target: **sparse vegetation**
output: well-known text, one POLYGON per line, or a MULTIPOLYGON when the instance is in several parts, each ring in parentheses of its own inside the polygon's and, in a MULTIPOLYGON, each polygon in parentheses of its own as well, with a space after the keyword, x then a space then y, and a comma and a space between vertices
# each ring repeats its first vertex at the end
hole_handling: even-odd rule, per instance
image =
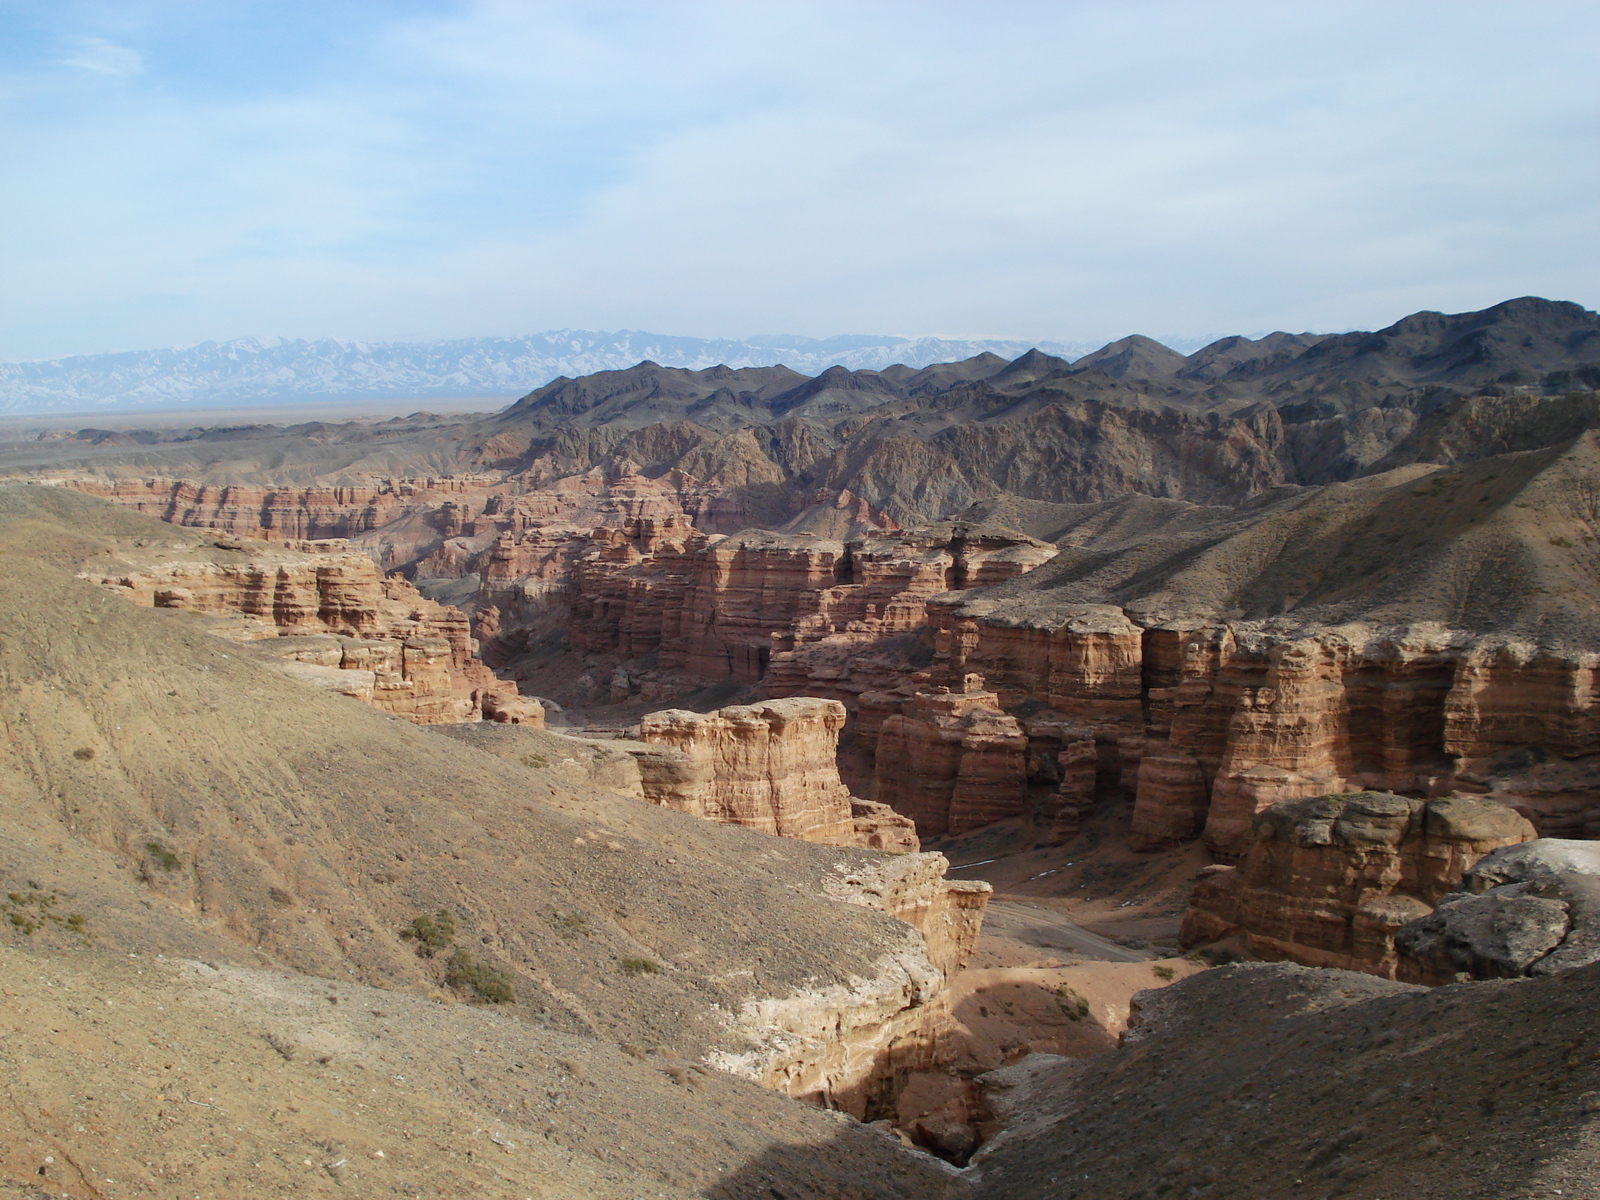
POLYGON ((553 927, 565 938, 592 937, 588 920, 583 914, 576 912, 558 912, 551 913, 550 920, 553 927))
POLYGON ((452 986, 461 989, 469 989, 480 999, 489 1003, 513 1003, 515 999, 509 975, 504 971, 484 963, 477 962, 466 949, 456 949, 447 965, 446 982, 452 986))
POLYGON ((182 865, 179 856, 166 847, 160 841, 152 840, 146 842, 144 847, 154 864, 164 872, 170 873, 179 869, 182 865))
POLYGON ((1238 955, 1230 950, 1222 949, 1200 948, 1189 952, 1184 956, 1185 960, 1195 964, 1210 967, 1226 965, 1230 963, 1241 961, 1238 955))
POLYGON ((93 748, 85 747, 73 750, 73 757, 81 761, 92 761, 96 756, 96 752, 93 748))
POLYGON ((521 757, 521 761, 522 765, 532 768, 545 768, 549 766, 549 761, 547 757, 541 754, 529 754, 521 757))
POLYGON ((466 949, 453 946, 458 930, 454 914, 447 909, 439 909, 436 913, 420 915, 399 932, 402 939, 416 942, 418 957, 432 958, 447 949, 453 949, 446 964, 445 981, 451 987, 471 991, 478 1000, 490 1003, 513 1003, 515 999, 510 977, 506 972, 487 963, 477 961, 466 949))
POLYGON ((624 957, 619 962, 619 969, 626 975, 633 977, 650 974, 659 974, 662 969, 659 964, 649 959, 638 957, 624 957))
POLYGON ((60 901, 59 891, 53 889, 48 892, 36 889, 9 892, 0 906, 0 911, 12 928, 28 936, 52 925, 77 933, 88 939, 87 921, 82 913, 74 912, 63 915, 55 911, 60 901))
POLYGON ((416 918, 399 932, 401 939, 417 941, 417 954, 421 957, 431 957, 452 944, 456 934, 455 918, 449 910, 441 909, 432 915, 423 915, 416 918))
POLYGON ((1153 972, 1158 979, 1169 982, 1174 979, 1176 973, 1174 968, 1166 966, 1157 966, 1153 968, 1153 972))
POLYGON ((1068 1020, 1075 1022, 1085 1019, 1090 1014, 1090 1002, 1068 985, 1063 983, 1056 990, 1057 1001, 1068 1020))

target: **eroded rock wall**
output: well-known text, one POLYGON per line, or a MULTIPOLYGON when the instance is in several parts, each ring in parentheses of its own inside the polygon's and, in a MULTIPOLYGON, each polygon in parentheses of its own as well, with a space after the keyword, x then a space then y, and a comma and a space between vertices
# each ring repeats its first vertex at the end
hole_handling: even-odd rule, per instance
POLYGON ((792 698, 701 713, 672 709, 647 715, 639 725, 642 744, 626 745, 639 762, 646 800, 711 820, 824 844, 915 853, 920 843, 912 820, 886 806, 853 797, 838 775, 838 739, 847 717, 843 705, 827 698, 792 698))
POLYGON ((735 706, 704 714, 679 709, 648 714, 639 724, 642 741, 681 752, 693 767, 665 788, 646 780, 646 798, 720 823, 740 825, 780 836, 837 845, 854 844, 854 821, 848 788, 840 781, 836 760, 838 735, 845 722, 844 707, 835 701, 797 698, 745 706, 735 706))
POLYGON ((1489 852, 1535 838, 1535 830, 1525 818, 1500 804, 1471 796, 1424 800, 1371 791, 1277 802, 1256 816, 1251 825, 1252 840, 1240 866, 1213 868, 1196 886, 1183 927, 1183 940, 1190 945, 1240 935, 1251 954, 1261 958, 1367 972, 1395 979, 1399 960, 1394 943, 1396 929, 1424 916, 1458 885, 1465 871, 1489 852))
POLYGON ((1084 727, 1100 745, 1100 794, 1119 786, 1134 798, 1133 835, 1138 844, 1151 848, 1201 837, 1219 858, 1237 861, 1249 847, 1255 815, 1279 801, 1361 789, 1382 789, 1423 797, 1457 790, 1487 794, 1527 816, 1541 833, 1577 835, 1600 829, 1600 773, 1595 769, 1599 656, 1552 651, 1429 625, 1385 629, 1353 624, 1334 629, 1300 628, 1289 622, 1177 621, 1093 605, 1023 620, 1016 609, 988 596, 956 594, 939 597, 928 606, 938 653, 928 677, 951 681, 979 669, 1006 711, 1043 705, 1084 727))
POLYGON ((947 524, 891 533, 872 533, 847 542, 814 536, 749 530, 727 538, 707 537, 683 523, 671 528, 625 527, 616 531, 596 531, 573 572, 570 640, 585 651, 627 659, 655 653, 661 671, 692 679, 759 682, 781 657, 787 670, 778 687, 793 695, 815 679, 837 680, 827 663, 814 673, 796 652, 811 645, 866 647, 925 627, 927 601, 945 591, 1006 581, 1050 559, 1054 549, 1023 534, 947 524))
POLYGON ((368 556, 351 553, 345 540, 273 542, 221 542, 176 556, 161 547, 125 547, 116 561, 98 566, 82 576, 142 606, 191 611, 211 616, 250 618, 242 624, 225 627, 225 634, 247 640, 284 638, 282 660, 289 673, 420 724, 440 724, 489 718, 514 723, 543 725, 543 707, 536 701, 518 697, 515 684, 499 680, 478 658, 466 613, 426 599, 406 580, 382 575, 368 556))
POLYGON ((962 691, 916 692, 903 703, 901 711, 885 718, 878 729, 873 798, 912 818, 923 836, 936 837, 957 834, 1021 813, 1027 781, 1027 739, 1016 719, 1000 711, 997 694, 981 689, 981 681, 974 675, 962 691))

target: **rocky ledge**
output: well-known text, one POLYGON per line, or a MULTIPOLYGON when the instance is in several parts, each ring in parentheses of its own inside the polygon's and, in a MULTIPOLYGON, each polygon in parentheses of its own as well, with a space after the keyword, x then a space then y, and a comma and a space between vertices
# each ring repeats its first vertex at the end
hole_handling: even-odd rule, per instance
POLYGON ((115 547, 109 561, 98 562, 79 577, 106 587, 138 605, 234 619, 214 630, 237 640, 271 642, 267 657, 288 674, 420 724, 444 724, 485 719, 542 726, 545 712, 537 700, 519 697, 515 683, 500 680, 479 660, 466 613, 427 599, 403 578, 382 575, 368 556, 351 552, 344 540, 265 542, 225 539, 207 543, 160 544, 141 541, 115 547))
POLYGON ((1181 936, 1188 946, 1239 936, 1250 954, 1260 958, 1361 971, 1396 978, 1401 964, 1394 939, 1402 926, 1428 915, 1460 882, 1464 873, 1488 853, 1533 840, 1536 832, 1525 818, 1499 803, 1471 796, 1423 800, 1374 791, 1284 801, 1265 810, 1252 823, 1253 840, 1240 865, 1211 867, 1195 886, 1181 936))

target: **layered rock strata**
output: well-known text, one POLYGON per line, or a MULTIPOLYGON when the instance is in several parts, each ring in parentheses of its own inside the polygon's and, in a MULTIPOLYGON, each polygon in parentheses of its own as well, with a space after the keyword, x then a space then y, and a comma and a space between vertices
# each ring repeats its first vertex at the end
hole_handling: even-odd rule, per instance
POLYGON ((855 800, 840 778, 837 763, 838 739, 847 715, 837 700, 794 698, 726 708, 705 714, 672 709, 647 715, 638 728, 644 745, 635 748, 646 800, 711 820, 823 844, 915 851, 919 845, 912 822, 880 805, 855 800))
POLYGON ((1255 814, 1282 800, 1369 788, 1426 796, 1458 791, 1491 794, 1524 814, 1542 834, 1573 835, 1600 828, 1600 773, 1595 766, 1600 656, 1565 652, 1428 625, 1385 629, 1356 624, 1309 631, 1286 622, 1228 623, 1160 618, 1105 606, 1081 606, 1026 619, 998 599, 956 593, 935 598, 927 605, 937 649, 932 677, 955 680, 980 671, 1006 711, 1028 703, 1045 705, 1089 729, 1101 749, 1101 792, 1120 787, 1134 796, 1133 835, 1149 849, 1202 836, 1217 857, 1235 861, 1248 850, 1255 814))
POLYGON ((1054 555, 1053 547, 1014 531, 946 524, 890 533, 870 533, 848 543, 809 535, 746 531, 731 537, 706 536, 683 522, 667 525, 642 522, 596 532, 573 568, 569 637, 575 648, 624 660, 655 654, 660 670, 699 680, 731 678, 748 684, 761 680, 777 656, 828 638, 863 646, 923 628, 928 600, 949 590, 999 583, 1032 569, 1054 555))
MULTIPOLYGON (((1600 834, 1600 739, 1596 697, 1600 658, 1435 626, 1318 628, 1283 618, 1252 622, 1183 618, 1156 609, 1057 604, 1039 592, 988 590, 1053 555, 1054 548, 1003 528, 955 522, 841 540, 797 534, 702 532, 724 520, 688 475, 648 479, 620 468, 558 477, 526 475, 493 495, 478 497, 474 481, 389 481, 376 488, 370 503, 392 550, 412 534, 444 539, 427 559, 430 572, 481 574, 473 615, 486 662, 507 667, 529 646, 560 636, 593 660, 596 685, 611 701, 666 700, 689 685, 732 679, 770 697, 813 695, 841 700, 855 717, 854 742, 869 776, 881 729, 891 716, 909 717, 914 696, 978 673, 1028 739, 1021 775, 1008 749, 989 764, 1005 772, 1004 792, 1035 793, 1056 773, 1080 777, 1053 799, 1065 837, 1090 797, 1132 796, 1135 842, 1150 849, 1202 836, 1220 859, 1237 860, 1245 851, 1254 814, 1282 799, 1369 788, 1426 796, 1466 790, 1492 795, 1524 812, 1543 836, 1573 837, 1600 834), (1095 745, 1093 787, 1081 784, 1089 760, 1038 727, 1052 723, 1095 745)), ((240 522, 261 497, 188 496, 171 519, 240 522)), ((334 511, 341 498, 304 494, 295 512, 334 511)), ((321 530, 340 526, 311 518, 277 521, 282 530, 321 530)), ((167 483, 109 485, 171 499, 167 483)), ((939 778, 936 790, 956 789, 954 774, 939 778)))
POLYGON ((110 479, 65 477, 60 484, 174 524, 264 540, 352 538, 415 521, 448 538, 531 529, 550 521, 596 526, 622 520, 683 514, 707 529, 730 531, 744 527, 743 514, 722 499, 724 489, 705 485, 676 470, 656 480, 625 470, 586 469, 560 475, 485 473, 379 478, 351 486, 264 487, 214 484, 162 477, 110 479))
POLYGON ((917 692, 902 707, 902 711, 883 720, 877 738, 874 798, 911 817, 923 835, 937 837, 956 834, 1021 813, 1027 774, 1027 739, 1016 719, 999 711, 996 693, 982 690, 980 678, 972 676, 959 693, 943 688, 931 693, 917 692))
POLYGON ((1395 945, 1395 931, 1426 914, 1458 885, 1463 873, 1487 853, 1534 839, 1536 833, 1524 817, 1493 801, 1468 796, 1423 800, 1375 791, 1278 802, 1258 815, 1252 825, 1253 840, 1239 867, 1212 867, 1197 883, 1183 924, 1182 939, 1187 946, 1238 935, 1256 958, 1362 971, 1395 979, 1399 960, 1395 945))
POLYGON ((403 579, 383 576, 368 556, 349 552, 348 542, 337 540, 271 543, 223 541, 209 547, 186 547, 186 557, 175 558, 161 548, 125 547, 119 561, 81 576, 140 605, 250 620, 218 631, 244 640, 284 638, 282 659, 290 673, 419 724, 444 724, 488 718, 512 723, 543 725, 544 709, 536 700, 519 697, 514 683, 500 680, 478 659, 467 616, 457 609, 430 601, 403 579))

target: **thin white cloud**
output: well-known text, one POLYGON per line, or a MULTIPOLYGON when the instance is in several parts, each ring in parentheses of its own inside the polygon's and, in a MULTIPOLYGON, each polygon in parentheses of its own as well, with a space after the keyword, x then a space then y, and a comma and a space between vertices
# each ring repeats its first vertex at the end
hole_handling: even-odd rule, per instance
POLYGON ((773 330, 1100 339, 1124 335, 1372 327, 1419 308, 1471 309, 1527 292, 1597 304, 1600 252, 1592 233, 1600 190, 1600 94, 1593 90, 1600 8, 1557 0, 1517 7, 1462 0, 1442 25, 1435 7, 1356 2, 1324 7, 1271 2, 914 4, 506 3, 380 27, 339 69, 289 87, 228 90, 150 71, 105 106, 97 91, 36 78, 0 82, 0 156, 27 188, 0 189, 0 225, 17 232, 0 264, 0 358, 30 358, 272 332, 369 338, 522 333, 563 326, 734 336, 773 330))
POLYGON ((123 77, 129 77, 141 74, 144 70, 143 59, 137 50, 97 37, 81 38, 75 56, 61 60, 61 64, 100 74, 123 77))

